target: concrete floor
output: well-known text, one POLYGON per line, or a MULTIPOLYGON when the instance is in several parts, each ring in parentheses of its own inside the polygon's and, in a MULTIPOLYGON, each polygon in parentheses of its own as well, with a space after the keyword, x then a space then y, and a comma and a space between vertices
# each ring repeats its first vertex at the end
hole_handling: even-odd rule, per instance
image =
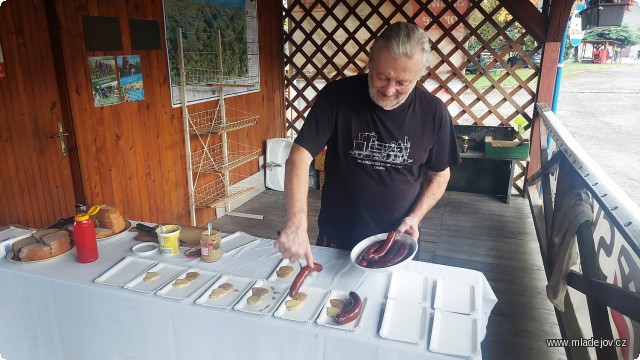
POLYGON ((568 131, 605 172, 609 175, 636 204, 640 204, 640 142, 638 138, 640 131, 640 61, 622 57, 623 63, 608 69, 588 70, 562 79, 556 113, 561 122, 567 127, 568 131))

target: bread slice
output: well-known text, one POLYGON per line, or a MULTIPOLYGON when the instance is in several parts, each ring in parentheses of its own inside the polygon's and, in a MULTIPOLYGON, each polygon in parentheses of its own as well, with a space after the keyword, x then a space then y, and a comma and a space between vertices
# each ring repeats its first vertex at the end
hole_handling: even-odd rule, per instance
POLYGON ((22 261, 34 261, 47 259, 53 256, 52 254, 52 250, 50 246, 42 243, 36 243, 38 244, 29 245, 21 248, 20 252, 19 257, 22 261))
POLYGON ((51 252, 52 256, 56 256, 66 252, 71 249, 70 239, 68 235, 65 231, 58 231, 51 234, 45 235, 42 239, 43 243, 51 248, 51 252))
POLYGON ((20 256, 19 258, 20 251, 23 247, 31 245, 38 244, 38 240, 32 236, 21 239, 19 240, 18 240, 11 244, 12 252, 13 250, 13 255, 12 259, 18 261, 20 261, 20 256))

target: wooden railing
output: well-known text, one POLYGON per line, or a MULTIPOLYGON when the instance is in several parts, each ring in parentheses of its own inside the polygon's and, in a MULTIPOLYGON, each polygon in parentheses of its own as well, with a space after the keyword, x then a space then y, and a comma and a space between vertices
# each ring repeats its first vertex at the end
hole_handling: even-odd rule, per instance
POLYGON ((537 111, 540 115, 540 128, 541 148, 531 150, 540 152, 541 168, 527 179, 526 190, 539 242, 547 279, 551 279, 558 263, 563 259, 562 253, 568 249, 568 255, 576 254, 577 263, 561 278, 566 280, 568 289, 563 299, 564 311, 555 310, 561 333, 565 339, 575 340, 577 344, 591 338, 597 341, 617 341, 617 346, 570 346, 565 348, 569 359, 632 359, 640 346, 640 221, 640 209, 596 163, 571 136, 545 103, 537 103, 537 111), (577 225, 572 229, 568 225, 572 222, 577 225), (581 202, 583 206, 570 207, 581 202))

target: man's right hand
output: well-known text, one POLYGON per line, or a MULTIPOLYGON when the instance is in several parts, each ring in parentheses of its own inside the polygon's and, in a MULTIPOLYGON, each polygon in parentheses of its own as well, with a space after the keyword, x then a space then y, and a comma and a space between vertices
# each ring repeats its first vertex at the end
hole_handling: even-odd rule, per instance
POLYGON ((305 257, 307 264, 313 264, 313 257, 311 251, 309 239, 306 227, 302 226, 288 226, 280 232, 280 234, 273 246, 281 253, 283 258, 287 259, 292 263, 297 262, 300 258, 305 257))

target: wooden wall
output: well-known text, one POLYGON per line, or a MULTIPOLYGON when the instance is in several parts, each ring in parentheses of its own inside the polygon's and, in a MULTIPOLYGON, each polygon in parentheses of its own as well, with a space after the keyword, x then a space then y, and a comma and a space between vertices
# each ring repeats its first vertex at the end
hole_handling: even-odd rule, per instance
MULTIPOLYGON (((54 0, 48 16, 59 33, 59 40, 53 39, 51 46, 54 50, 53 62, 59 64, 57 75, 65 90, 61 92, 62 103, 68 103, 68 115, 77 148, 77 162, 71 156, 71 167, 76 167, 81 178, 74 188, 82 187, 85 200, 88 204, 113 204, 121 210, 125 218, 153 222, 190 223, 187 170, 181 109, 170 106, 170 86, 164 34, 163 4, 161 0, 116 0, 107 2, 98 0, 54 0), (103 107, 94 107, 88 65, 88 56, 141 54, 145 100, 103 107), (86 52, 83 41, 82 16, 106 16, 119 18, 122 35, 123 51, 86 52), (162 37, 162 50, 145 51, 131 50, 128 19, 152 19, 160 22, 162 37)), ((280 2, 269 0, 258 3, 258 15, 261 88, 260 92, 225 99, 228 106, 261 116, 256 126, 229 133, 229 140, 264 149, 266 138, 283 136, 284 108, 282 45, 282 8, 280 2)), ((19 211, 15 214, 0 217, 0 224, 15 223, 39 227, 55 221, 60 214, 37 217, 19 211)), ((15 103, 14 112, 29 108, 29 101, 22 101, 19 95, 2 89, 3 104, 15 103)), ((198 210, 196 223, 200 225, 216 217, 213 209, 198 210)), ((28 30, 48 38, 49 33, 41 28, 40 20, 25 24, 28 30)), ((247 175, 259 171, 257 160, 235 170, 247 175)), ((42 13, 44 0, 25 0, 33 4, 39 18, 47 18, 42 13)), ((208 102, 190 107, 192 112, 214 108, 217 102, 208 102)), ((10 114, 0 110, 1 122, 17 122, 10 114)), ((14 206, 27 208, 34 205, 28 201, 16 201, 14 206)), ((50 179, 39 179, 39 183, 28 186, 44 186, 50 179)), ((6 18, 4 4, 0 9, 1 19, 6 18)), ((26 15, 32 11, 25 4, 22 10, 26 15)), ((21 0, 9 0, 13 9, 21 0)), ((27 80, 36 83, 42 80, 35 76, 27 80)), ((0 24, 0 34, 6 30, 6 25, 0 24)), ((11 201, 2 199, 2 205, 10 205, 11 201)), ((2 35, 3 45, 8 37, 2 35)), ((7 63, 9 67, 22 65, 7 63)), ((32 191, 28 188, 16 191, 32 191)))

